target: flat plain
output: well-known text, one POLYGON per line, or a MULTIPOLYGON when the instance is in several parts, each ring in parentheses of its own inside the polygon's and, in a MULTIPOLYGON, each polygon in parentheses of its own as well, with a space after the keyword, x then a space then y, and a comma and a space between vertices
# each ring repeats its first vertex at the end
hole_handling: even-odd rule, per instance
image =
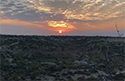
POLYGON ((125 46, 124 37, 113 37, 93 36, 27 36, 7 35, 1 35, 0 38, 0 57, 1 75, 0 77, 1 81, 124 81, 125 79, 125 62, 124 58, 125 54, 124 49, 125 51, 125 46))

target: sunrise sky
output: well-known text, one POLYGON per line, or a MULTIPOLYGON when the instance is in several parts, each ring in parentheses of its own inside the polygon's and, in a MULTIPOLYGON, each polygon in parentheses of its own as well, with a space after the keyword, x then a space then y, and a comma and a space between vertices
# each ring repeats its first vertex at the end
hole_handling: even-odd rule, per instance
POLYGON ((116 28, 115 27, 115 23, 117 23, 118 28, 120 31, 120 33, 124 33, 125 27, 125 16, 124 18, 125 12, 125 1, 121 0, 0 0, 0 6, 1 4, 0 11, 0 34, 7 34, 26 35, 82 35, 93 36, 97 35, 102 36, 117 36, 116 28))

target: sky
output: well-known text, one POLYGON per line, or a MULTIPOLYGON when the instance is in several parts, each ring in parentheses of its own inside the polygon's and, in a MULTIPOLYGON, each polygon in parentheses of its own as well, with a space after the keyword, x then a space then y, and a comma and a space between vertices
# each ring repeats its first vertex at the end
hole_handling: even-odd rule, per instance
POLYGON ((116 24, 120 34, 123 34, 125 31, 125 1, 121 0, 0 0, 0 34, 4 34, 23 35, 75 35, 94 36, 118 36, 116 29, 116 24), (62 31, 62 33, 59 33, 59 31, 62 31))

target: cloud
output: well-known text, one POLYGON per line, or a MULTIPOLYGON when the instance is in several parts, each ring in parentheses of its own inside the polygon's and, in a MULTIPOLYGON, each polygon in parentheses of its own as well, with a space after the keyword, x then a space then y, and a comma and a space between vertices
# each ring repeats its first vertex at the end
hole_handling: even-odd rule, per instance
POLYGON ((117 17, 121 17, 124 15, 119 15, 123 13, 123 10, 121 10, 123 7, 125 3, 125 2, 120 3, 119 1, 115 0, 111 0, 109 1, 111 2, 107 3, 103 0, 84 0, 86 1, 82 0, 51 0, 47 1, 43 0, 41 1, 36 0, 34 1, 30 1, 29 4, 30 2, 29 6, 35 9, 39 9, 37 10, 42 11, 46 13, 57 14, 63 14, 65 15, 64 19, 70 19, 87 20, 104 20, 117 17), (116 14, 114 13, 117 12, 116 14))
POLYGON ((62 30, 66 31, 68 30, 72 31, 70 30, 76 30, 78 28, 76 28, 72 25, 64 21, 47 21, 47 22, 49 26, 57 29, 57 31, 62 30), (58 30, 58 28, 59 28, 59 29, 58 30))
POLYGON ((17 26, 31 27, 33 27, 44 28, 42 25, 36 24, 33 22, 21 21, 17 19, 1 19, 0 17, 0 24, 3 25, 17 26))
POLYGON ((28 27, 41 27, 49 30, 56 31, 61 29, 66 31, 79 30, 84 30, 82 31, 91 30, 113 30, 113 28, 111 28, 111 23, 117 19, 120 18, 120 20, 116 22, 120 23, 120 28, 123 29, 121 26, 124 26, 123 22, 122 24, 119 22, 122 22, 122 17, 124 17, 124 11, 125 13, 124 7, 125 3, 124 1, 114 0, 5 0, 1 0, 1 6, 0 10, 1 17, 1 21, 0 23, 3 24, 18 26, 18 25, 28 27), (105 24, 105 25, 103 24, 104 22, 105 24))
MULTIPOLYGON (((43 18, 52 20, 57 18, 57 16, 55 15, 62 15, 62 18, 60 19, 75 19, 84 21, 95 20, 104 20, 112 18, 123 17, 123 13, 125 10, 123 9, 124 7, 125 2, 120 3, 122 2, 115 0, 110 0, 107 4, 105 0, 29 0, 29 2, 24 1, 18 1, 20 0, 15 1, 11 0, 6 3, 2 4, 2 8, 1 10, 5 13, 11 12, 12 15, 19 14, 21 13, 26 14, 28 12, 33 11, 35 12, 29 14, 37 14, 33 16, 37 16, 38 14, 43 18), (44 16, 48 15, 47 14, 51 16, 45 18, 44 16), (55 16, 56 18, 54 18, 55 16)), ((3 0, 2 2, 4 2, 3 0)))
POLYGON ((43 23, 36 21, 31 21, 33 22, 29 21, 31 22, 26 21, 22 21, 17 19, 0 19, 0 24, 2 25, 6 25, 10 26, 8 25, 12 26, 16 26, 20 27, 18 26, 22 27, 20 26, 24 27, 28 28, 26 27, 35 28, 42 28, 54 31, 59 31, 60 29, 66 32, 69 31, 78 29, 76 28, 70 24, 65 22, 66 21, 51 21, 41 22, 43 23))
POLYGON ((115 18, 103 21, 91 22, 87 22, 85 23, 81 22, 77 22, 77 24, 74 24, 75 27, 76 25, 79 30, 88 31, 116 31, 115 24, 116 23, 117 23, 119 30, 124 30, 125 29, 124 24, 124 18, 120 17, 122 18, 115 18))
POLYGON ((15 13, 14 15, 8 17, 10 17, 16 19, 16 18, 20 20, 27 21, 37 21, 41 20, 40 15, 33 10, 28 10, 30 11, 26 11, 24 12, 18 11, 18 14, 15 13))

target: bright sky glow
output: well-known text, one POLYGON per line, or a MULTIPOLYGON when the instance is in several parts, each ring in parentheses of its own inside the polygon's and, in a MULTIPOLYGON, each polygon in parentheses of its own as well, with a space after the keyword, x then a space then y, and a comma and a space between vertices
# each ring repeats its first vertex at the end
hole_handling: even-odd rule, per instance
MULTIPOLYGON (((51 32, 56 32, 56 33, 60 30, 67 32, 71 32, 76 31, 79 33, 79 31, 84 32, 89 31, 93 32, 94 31, 101 31, 105 32, 110 31, 115 31, 115 25, 113 24, 117 23, 119 30, 124 30, 124 16, 125 8, 124 10, 125 1, 121 0, 0 0, 0 6, 1 4, 0 11, 0 21, 1 33, 5 34, 8 33, 13 34, 12 32, 16 31, 18 32, 19 31, 23 33, 21 34, 26 34, 29 32, 31 33, 29 34, 34 34, 34 32, 41 31, 42 33, 43 34, 47 32, 49 34, 53 33, 51 32)), ((19 34, 17 33, 15 32, 15 34, 19 34)))
POLYGON ((59 33, 62 33, 61 29, 60 31, 59 29, 59 33))

